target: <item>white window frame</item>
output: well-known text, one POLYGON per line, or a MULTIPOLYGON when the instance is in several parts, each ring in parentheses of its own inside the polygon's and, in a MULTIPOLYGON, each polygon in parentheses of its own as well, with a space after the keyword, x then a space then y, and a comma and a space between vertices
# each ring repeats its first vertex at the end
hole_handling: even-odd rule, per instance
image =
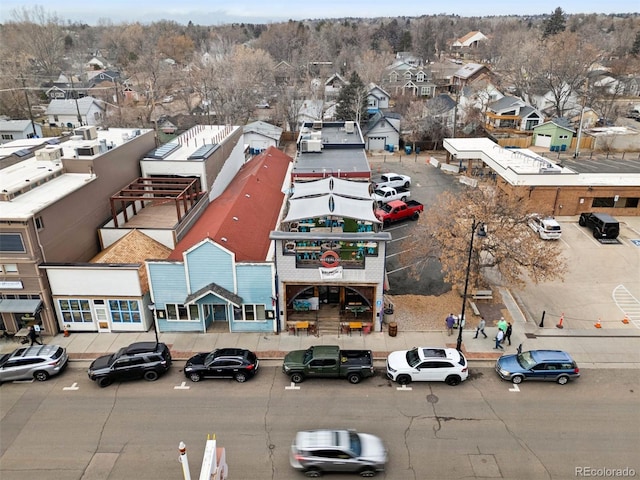
POLYGON ((186 306, 183 304, 179 304, 167 303, 164 310, 165 314, 165 320, 169 322, 177 322, 200 321, 199 310, 198 305, 192 304, 186 306), (196 319, 192 317, 196 315, 196 319), (173 318, 170 316, 173 315, 173 318))
POLYGON ((234 307, 234 321, 239 322, 265 322, 268 320, 266 316, 266 308, 264 304, 243 304, 241 309, 234 307), (256 316, 262 316, 262 318, 256 318, 256 316), (238 313, 241 313, 241 318, 239 317, 238 313))

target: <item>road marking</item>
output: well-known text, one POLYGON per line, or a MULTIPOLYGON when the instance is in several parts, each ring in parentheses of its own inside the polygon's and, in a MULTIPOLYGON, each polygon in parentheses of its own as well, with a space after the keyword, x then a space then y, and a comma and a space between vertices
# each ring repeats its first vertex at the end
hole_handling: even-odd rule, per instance
POLYGON ((75 382, 69 387, 63 387, 63 390, 66 391, 75 390, 79 390, 79 388, 77 382, 75 382))
POLYGON ((11 383, 16 383, 20 384, 25 383, 32 383, 36 380, 32 378, 33 379, 16 380, 15 380, 11 383))
POLYGON ((291 385, 285 387, 285 390, 299 390, 300 388, 299 386, 295 386, 297 385, 293 382, 291 382, 291 385))
POLYGON ((178 386, 174 386, 174 389, 186 390, 190 389, 190 386, 187 386, 185 381, 184 381, 178 386))
POLYGON ((405 385, 400 386, 402 387, 397 387, 396 390, 401 391, 411 391, 412 389, 412 387, 408 387, 405 385))
POLYGON ((520 392, 519 388, 517 384, 513 384, 513 388, 510 388, 509 391, 512 392, 520 392))

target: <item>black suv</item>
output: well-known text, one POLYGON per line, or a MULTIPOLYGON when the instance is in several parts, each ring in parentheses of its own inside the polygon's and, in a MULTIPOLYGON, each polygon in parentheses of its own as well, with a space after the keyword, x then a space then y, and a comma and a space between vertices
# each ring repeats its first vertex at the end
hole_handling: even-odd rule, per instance
POLYGON ((254 353, 246 349, 234 348, 221 348, 208 353, 199 353, 189 359, 186 363, 184 371, 185 376, 195 382, 197 382, 204 378, 232 378, 241 383, 253 377, 259 368, 259 361, 254 353))
POLYGON ((169 349, 165 343, 145 342, 137 342, 118 350, 115 354, 102 356, 93 361, 88 370, 88 375, 91 380, 96 381, 100 387, 106 387, 116 380, 126 380, 143 378, 148 381, 155 381, 170 368, 172 361, 169 349))
POLYGON ((605 213, 600 213, 594 212, 592 213, 581 213, 579 220, 579 225, 585 227, 585 226, 592 229, 594 238, 617 239, 620 230, 619 226, 619 222, 611 216, 605 213))

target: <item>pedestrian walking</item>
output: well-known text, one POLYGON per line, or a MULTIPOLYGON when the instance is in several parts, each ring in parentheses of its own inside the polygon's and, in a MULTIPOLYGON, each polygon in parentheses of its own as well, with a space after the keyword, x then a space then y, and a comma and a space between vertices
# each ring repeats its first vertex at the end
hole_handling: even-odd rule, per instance
POLYGON ((487 336, 484 330, 485 330, 486 322, 483 316, 481 318, 477 326, 476 332, 474 338, 478 338, 479 333, 483 333, 485 339, 487 336))
POLYGON ((31 343, 29 344, 32 346, 36 343, 40 345, 42 345, 42 343, 38 340, 37 333, 32 325, 28 329, 28 339, 29 337, 31 343))
POLYGON ((454 313, 450 313, 448 317, 446 317, 445 324, 446 322, 447 331, 447 335, 449 336, 453 335, 453 327, 455 323, 455 318, 453 314, 454 313))
POLYGON ((494 349, 504 349, 504 348, 501 344, 504 338, 504 333, 502 330, 498 329, 495 339, 495 345, 494 349))
MULTIPOLYGON (((505 337, 508 342, 508 345, 511 346, 511 339, 512 329, 512 325, 509 321, 505 333, 505 337)), ((504 344, 504 339, 503 342, 504 344)))
POLYGON ((501 329, 503 333, 506 332, 507 326, 507 321, 503 318, 505 317, 501 317, 499 321, 497 322, 497 326, 500 331, 501 329))

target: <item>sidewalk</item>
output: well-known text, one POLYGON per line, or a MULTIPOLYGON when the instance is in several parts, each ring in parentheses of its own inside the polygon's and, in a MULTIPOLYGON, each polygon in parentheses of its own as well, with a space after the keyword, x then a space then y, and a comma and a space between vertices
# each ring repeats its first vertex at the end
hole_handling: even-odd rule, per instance
MULTIPOLYGON (((295 336, 286 332, 279 334, 237 333, 163 333, 159 335, 160 341, 169 345, 175 360, 185 360, 197 352, 204 352, 223 347, 241 347, 254 351, 261 360, 281 360, 287 352, 319 344, 340 346, 345 349, 369 349, 373 351, 376 362, 383 362, 390 351, 408 349, 418 346, 447 346, 455 349, 458 331, 454 329, 454 335, 448 337, 445 331, 403 332, 400 324, 397 336, 391 338, 386 331, 367 334, 337 335, 325 335, 318 337, 311 335, 295 336)), ((462 348, 470 362, 485 362, 490 365, 502 354, 516 353, 517 346, 522 342, 523 350, 536 349, 566 349, 581 367, 618 368, 640 368, 640 330, 599 329, 594 331, 559 329, 554 326, 543 328, 516 320, 516 326, 511 346, 505 345, 504 351, 494 350, 495 327, 486 328, 487 338, 474 339, 475 329, 464 330, 462 348)), ((46 344, 56 344, 66 347, 71 360, 87 361, 112 352, 135 341, 155 341, 154 332, 139 333, 73 333, 68 338, 60 334, 53 337, 42 337, 46 344)), ((0 353, 8 353, 19 347, 19 343, 12 340, 1 340, 0 353)))

